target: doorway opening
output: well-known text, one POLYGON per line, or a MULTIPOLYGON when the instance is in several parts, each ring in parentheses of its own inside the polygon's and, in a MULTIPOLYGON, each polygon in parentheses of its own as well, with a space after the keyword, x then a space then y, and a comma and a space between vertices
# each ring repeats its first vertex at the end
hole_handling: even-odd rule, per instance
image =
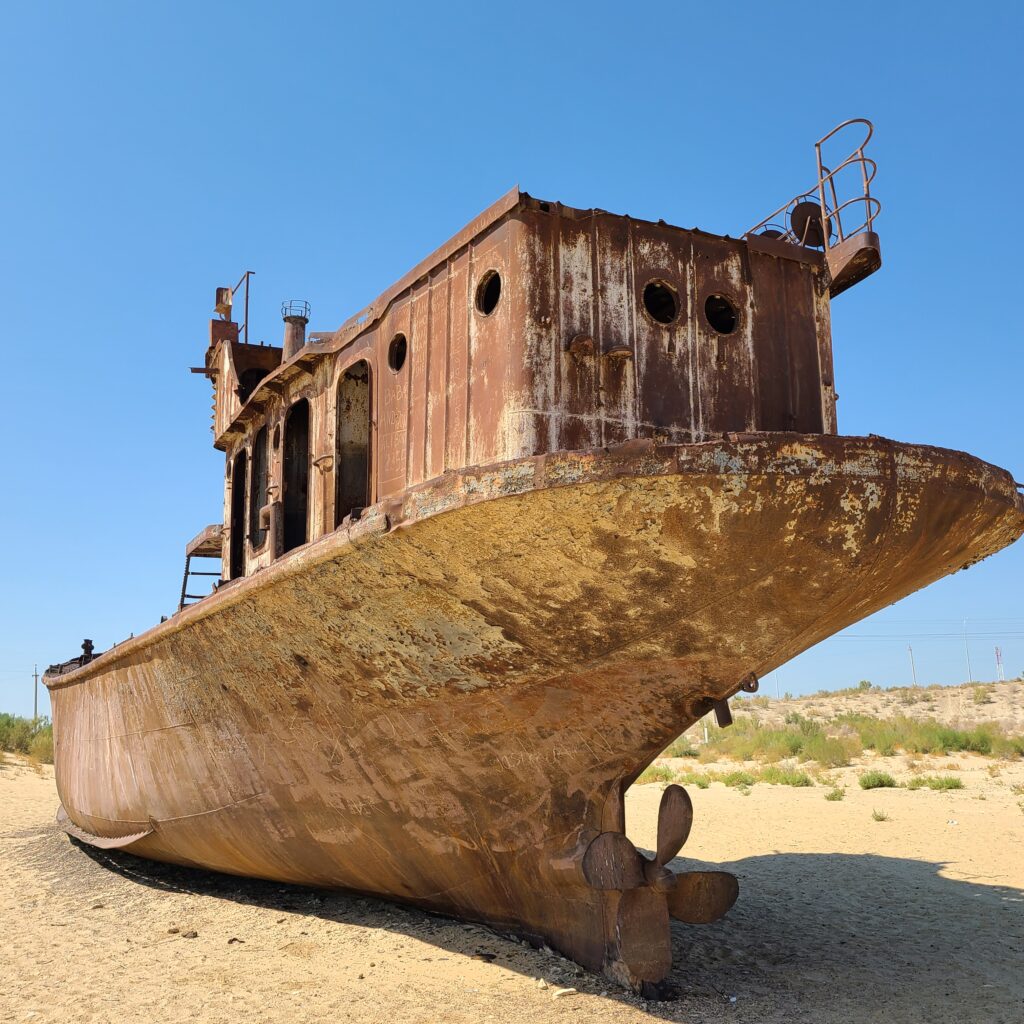
POLYGON ((233 462, 231 486, 230 545, 229 571, 231 580, 243 576, 245 571, 244 544, 245 540, 246 484, 246 469, 247 461, 245 449, 236 454, 233 462))
POLYGON ((253 549, 261 549, 266 539, 267 531, 261 524, 261 511, 268 502, 268 439, 267 426, 263 425, 257 433, 252 448, 249 505, 249 537, 253 549))
POLYGON ((304 399, 293 404, 286 415, 284 432, 283 499, 284 524, 283 535, 283 551, 287 552, 306 543, 308 538, 309 476, 310 459, 309 434, 310 418, 308 401, 304 399))
POLYGON ((367 361, 359 361, 345 371, 338 385, 337 401, 335 495, 335 528, 355 510, 367 507, 371 502, 370 472, 371 464, 371 376, 367 361))

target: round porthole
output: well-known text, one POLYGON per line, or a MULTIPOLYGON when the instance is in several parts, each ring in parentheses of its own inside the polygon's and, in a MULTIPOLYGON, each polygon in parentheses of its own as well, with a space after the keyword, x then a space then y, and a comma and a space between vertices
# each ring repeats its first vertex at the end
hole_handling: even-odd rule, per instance
POLYGON ((674 288, 661 280, 653 280, 646 285, 643 292, 643 305, 648 315, 659 324, 669 325, 675 322, 679 314, 679 304, 678 295, 674 288))
POLYGON ((482 277, 476 291, 476 308, 483 316, 489 316, 496 308, 500 299, 502 286, 501 275, 495 270, 490 270, 482 277))
POLYGON ((705 303, 705 313, 708 323, 719 334, 730 334, 735 330, 738 322, 738 313, 734 304, 725 296, 718 294, 709 295, 705 303))
POLYGON ((390 344, 388 352, 388 364, 391 370, 396 372, 400 371, 406 360, 408 347, 407 340, 404 334, 399 333, 395 335, 390 344))

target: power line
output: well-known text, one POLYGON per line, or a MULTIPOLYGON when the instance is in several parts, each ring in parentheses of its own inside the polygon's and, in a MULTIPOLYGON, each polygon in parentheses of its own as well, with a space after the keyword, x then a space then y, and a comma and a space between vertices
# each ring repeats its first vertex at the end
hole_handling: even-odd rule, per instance
MULTIPOLYGON (((925 641, 932 640, 963 641, 965 636, 963 631, 948 633, 899 633, 877 634, 851 634, 841 633, 827 638, 821 642, 844 641, 893 641, 903 643, 912 640, 925 641)), ((969 640, 993 640, 1016 641, 1024 640, 1024 633, 1011 633, 999 632, 985 633, 980 632, 965 634, 969 640)))

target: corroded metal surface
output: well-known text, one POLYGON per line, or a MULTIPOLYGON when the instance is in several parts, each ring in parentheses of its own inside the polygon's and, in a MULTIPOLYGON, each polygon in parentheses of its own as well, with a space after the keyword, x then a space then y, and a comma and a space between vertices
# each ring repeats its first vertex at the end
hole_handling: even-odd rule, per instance
POLYGON ((133 845, 153 832, 153 827, 147 827, 139 830, 117 835, 106 834, 102 836, 89 832, 72 822, 62 804, 58 809, 56 816, 56 823, 65 831, 74 838, 100 849, 118 849, 133 845))
MULTIPOLYGON (((551 451, 580 450, 642 438, 668 442, 702 441, 731 431, 778 430, 835 433, 827 260, 817 251, 762 239, 741 240, 538 200, 515 189, 338 331, 315 334, 289 358, 278 348, 240 344, 231 325, 215 320, 205 364, 215 386, 214 438, 229 462, 252 449, 260 429, 285 431, 288 410, 301 400, 310 402, 310 443, 315 470, 310 492, 309 538, 331 531, 340 519, 334 474, 341 459, 345 375, 357 364, 367 364, 373 457, 368 469, 369 505, 450 472, 551 451), (496 275, 501 285, 495 307, 484 310, 481 291, 496 275), (727 304, 732 317, 717 327, 708 316, 709 303, 727 304), (406 355, 400 366, 391 365, 392 344, 401 337, 406 355), (652 306, 649 288, 662 300, 652 306)), ((281 554, 272 526, 269 540, 254 545, 252 522, 233 522, 230 474, 225 483, 225 579, 267 567, 281 554), (229 555, 231 533, 245 535, 242 572, 232 572, 229 555)), ((270 505, 283 499, 283 449, 275 445, 269 452, 270 505)))
POLYGON ((610 449, 541 455, 453 473, 396 494, 326 535, 77 669, 51 677, 58 789, 72 822, 94 836, 121 836, 153 828, 129 848, 143 856, 256 876, 377 893, 527 935, 642 991, 652 991, 669 967, 668 914, 697 921, 713 916, 736 897, 727 878, 671 876, 663 862, 689 829, 677 799, 659 833, 659 857, 621 870, 622 887, 600 888, 583 871, 587 850, 604 833, 624 833, 623 791, 670 740, 737 689, 850 623, 1014 541, 1024 529, 1024 505, 1009 475, 963 454, 873 439, 756 433, 691 446, 634 442, 610 449))

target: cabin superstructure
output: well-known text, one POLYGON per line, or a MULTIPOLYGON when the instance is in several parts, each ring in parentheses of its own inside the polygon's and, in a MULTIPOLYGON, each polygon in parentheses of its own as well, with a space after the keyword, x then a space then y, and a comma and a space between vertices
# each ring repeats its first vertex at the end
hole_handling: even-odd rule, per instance
POLYGON ((836 430, 829 310, 832 276, 824 252, 767 234, 736 239, 535 199, 515 188, 338 331, 305 335, 308 307, 286 304, 284 346, 246 345, 231 320, 212 320, 205 371, 215 383, 214 444, 226 453, 223 579, 247 575, 293 548, 330 532, 361 509, 447 472, 556 451, 589 450, 638 438, 689 444, 732 433, 783 431, 831 434, 836 430))

